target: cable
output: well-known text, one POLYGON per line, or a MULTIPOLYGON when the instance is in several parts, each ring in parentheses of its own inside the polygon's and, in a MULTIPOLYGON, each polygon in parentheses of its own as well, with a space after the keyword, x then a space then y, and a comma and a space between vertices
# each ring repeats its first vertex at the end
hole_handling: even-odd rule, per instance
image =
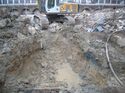
POLYGON ((124 86, 123 82, 122 82, 115 72, 114 70, 111 62, 109 56, 108 43, 112 35, 118 32, 122 32, 120 31, 116 31, 112 33, 111 34, 107 39, 105 46, 106 50, 106 54, 107 60, 109 64, 109 66, 114 76, 118 82, 121 86, 124 86))

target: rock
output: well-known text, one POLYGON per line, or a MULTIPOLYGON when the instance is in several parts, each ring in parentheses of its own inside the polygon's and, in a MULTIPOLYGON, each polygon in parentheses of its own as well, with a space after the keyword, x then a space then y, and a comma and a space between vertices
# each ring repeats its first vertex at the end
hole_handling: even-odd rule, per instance
POLYGON ((73 29, 74 32, 77 32, 85 30, 84 29, 82 24, 78 25, 75 25, 73 29))
POLYGON ((102 26, 97 26, 95 30, 97 31, 95 32, 103 32, 104 30, 102 26))
POLYGON ((117 45, 122 48, 125 47, 125 37, 124 39, 125 33, 122 31, 118 33, 119 34, 114 35, 111 37, 111 41, 112 41, 117 45))
POLYGON ((72 26, 70 25, 75 25, 75 18, 74 18, 70 16, 66 16, 66 20, 65 20, 64 24, 68 25, 72 26))
POLYGON ((125 38, 118 38, 117 43, 120 47, 125 47, 125 38))
POLYGON ((18 22, 25 22, 27 20, 31 21, 32 23, 33 17, 35 15, 21 15, 15 20, 18 22))
POLYGON ((0 22, 0 28, 2 28, 6 27, 7 23, 7 20, 5 19, 1 19, 0 22))
POLYGON ((26 36, 19 32, 18 33, 17 35, 18 39, 22 40, 26 39, 26 36))
POLYGON ((28 29, 29 34, 34 35, 36 34, 34 33, 37 33, 36 29, 30 25, 29 24, 28 29))
POLYGON ((51 32, 56 32, 60 30, 61 30, 61 28, 58 23, 53 23, 49 25, 49 29, 47 29, 51 32))
POLYGON ((97 24, 99 24, 103 25, 105 21, 105 17, 104 13, 99 13, 101 12, 97 13, 99 12, 95 13, 93 17, 91 18, 96 21, 97 24))
POLYGON ((95 31, 91 28, 85 28, 86 32, 92 32, 95 31))
POLYGON ((3 46, 4 48, 2 50, 2 54, 5 53, 9 53, 11 50, 9 47, 7 43, 6 42, 3 46))
POLYGON ((0 17, 3 18, 7 16, 9 12, 8 12, 7 8, 3 7, 1 8, 0 9, 0 17))
POLYGON ((10 12, 10 16, 13 17, 19 17, 20 13, 18 12, 20 11, 14 10, 10 12))

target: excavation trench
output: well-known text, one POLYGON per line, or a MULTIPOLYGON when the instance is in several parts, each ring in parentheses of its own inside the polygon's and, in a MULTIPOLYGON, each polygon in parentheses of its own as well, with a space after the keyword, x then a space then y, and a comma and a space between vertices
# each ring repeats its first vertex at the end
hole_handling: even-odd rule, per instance
POLYGON ((84 11, 74 17, 77 24, 72 25, 56 23, 49 24, 48 29, 42 29, 41 26, 35 23, 35 25, 32 24, 30 16, 20 16, 14 19, 12 18, 8 18, 0 19, 0 93, 104 93, 114 93, 115 90, 119 92, 120 89, 116 89, 121 87, 112 74, 107 61, 105 47, 106 42, 107 38, 111 32, 116 31, 116 30, 121 32, 112 35, 108 43, 108 48, 110 60, 116 73, 124 84, 125 78, 125 59, 124 55, 125 45, 124 38, 125 40, 124 27, 124 20, 120 18, 125 16, 123 14, 123 9, 118 9, 114 11, 111 9, 102 9, 104 10, 90 11, 84 11))
MULTIPOLYGON (((44 38, 44 44, 43 41, 43 37, 39 39, 41 40, 35 41, 33 37, 33 42, 27 44, 27 43, 24 44, 26 49, 25 49, 20 46, 17 47, 19 47, 16 52, 20 51, 21 54, 17 56, 16 54, 15 59, 11 62, 12 66, 9 66, 7 70, 6 77, 5 87, 17 92, 22 91, 24 92, 33 90, 40 91, 51 91, 49 90, 58 91, 56 90, 63 91, 68 91, 72 93, 74 91, 82 91, 82 86, 86 86, 87 88, 91 87, 90 88, 94 87, 98 89, 98 90, 106 85, 106 78, 108 78, 104 76, 98 71, 97 66, 85 59, 84 54, 81 50, 78 45, 75 44, 69 40, 61 34, 57 33, 56 34, 52 34, 47 32, 47 33, 44 38), (94 84, 98 87, 93 86, 89 86, 92 85, 94 84)), ((53 93, 57 93, 59 92, 55 92, 53 93)))

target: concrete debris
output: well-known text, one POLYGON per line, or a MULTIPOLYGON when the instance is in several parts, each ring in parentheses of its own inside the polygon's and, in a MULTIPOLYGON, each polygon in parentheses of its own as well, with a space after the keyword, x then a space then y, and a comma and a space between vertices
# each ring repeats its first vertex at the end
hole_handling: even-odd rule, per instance
POLYGON ((102 26, 97 26, 95 30, 97 32, 103 32, 104 30, 102 26))
POLYGON ((70 25, 74 25, 75 23, 75 19, 74 18, 70 16, 66 16, 67 19, 66 20, 65 24, 70 25))
POLYGON ((0 28, 2 28, 6 27, 7 23, 7 20, 6 19, 2 19, 1 21, 0 19, 0 28))
POLYGON ((33 28, 30 24, 28 27, 28 30, 29 34, 34 35, 36 34, 34 33, 38 33, 37 32, 34 26, 33 28))
POLYGON ((125 38, 124 37, 125 33, 123 31, 122 33, 118 33, 112 36, 111 41, 113 42, 120 47, 123 48, 125 47, 125 38))
POLYGON ((26 36, 19 32, 17 34, 17 38, 21 40, 26 39, 26 36))
POLYGON ((118 26, 117 27, 117 30, 124 30, 125 26, 123 25, 125 25, 125 21, 124 14, 122 11, 122 9, 113 9, 115 10, 111 9, 113 10, 109 9, 103 9, 105 10, 89 11, 84 11, 75 16, 75 19, 78 24, 82 24, 83 26, 83 28, 85 28, 87 32, 104 32, 102 31, 108 32, 112 32, 114 27, 118 26))
POLYGON ((4 18, 4 17, 8 16, 9 13, 7 9, 5 8, 1 8, 0 11, 0 18, 4 18))
POLYGON ((52 23, 51 25, 50 23, 48 30, 51 32, 57 32, 61 30, 61 25, 60 25, 57 23, 52 23))
POLYGON ((113 92, 118 91, 120 86, 111 73, 105 54, 105 45, 107 37, 113 32, 118 31, 116 34, 112 35, 110 39, 108 44, 109 52, 109 56, 114 68, 114 69, 124 83, 125 77, 125 45, 125 34, 124 30, 125 26, 124 12, 125 12, 123 8, 115 9, 105 9, 92 11, 94 10, 89 11, 85 10, 74 17, 69 17, 70 22, 62 24, 56 22, 49 24, 48 20, 47 20, 45 15, 37 12, 33 15, 27 14, 29 15, 17 15, 18 13, 13 13, 12 16, 18 16, 13 18, 11 17, 6 18, 1 17, 0 20, 0 93, 24 93, 31 92, 38 93, 36 92, 57 93, 105 93, 110 92, 109 88, 111 88, 113 92))
POLYGON ((14 10, 10 12, 10 16, 13 17, 19 17, 20 13, 18 12, 20 11, 14 10))

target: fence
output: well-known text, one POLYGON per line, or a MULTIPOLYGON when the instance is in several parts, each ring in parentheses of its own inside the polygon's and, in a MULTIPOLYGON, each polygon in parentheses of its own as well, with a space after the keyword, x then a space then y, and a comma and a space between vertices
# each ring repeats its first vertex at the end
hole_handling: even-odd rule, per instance
POLYGON ((37 5, 37 0, 0 0, 0 6, 8 6, 21 5, 37 5))
MULTIPOLYGON (((125 0, 59 0, 62 1, 66 1, 73 2, 77 3, 81 5, 91 5, 89 6, 94 5, 106 5, 113 6, 111 5, 125 6, 125 0)), ((39 0, 0 0, 0 6, 7 6, 22 5, 37 5, 37 1, 39 0)))

